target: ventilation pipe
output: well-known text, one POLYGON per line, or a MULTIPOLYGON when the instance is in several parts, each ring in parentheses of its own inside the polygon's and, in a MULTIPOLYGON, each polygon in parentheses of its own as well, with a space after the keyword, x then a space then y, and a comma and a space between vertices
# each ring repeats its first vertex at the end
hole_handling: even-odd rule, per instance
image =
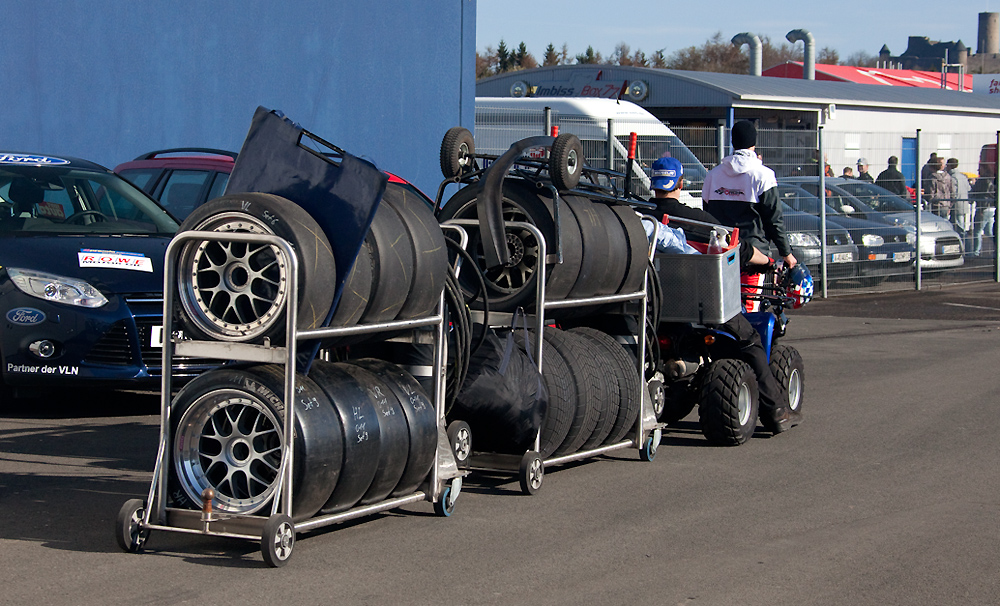
POLYGON ((734 36, 731 41, 734 46, 741 47, 746 43, 749 47, 750 69, 750 75, 758 76, 762 76, 762 44, 760 38, 756 35, 745 31, 734 36))
POLYGON ((802 29, 796 29, 786 33, 786 39, 793 44, 798 41, 804 41, 803 79, 815 80, 815 49, 814 38, 810 31, 802 29))

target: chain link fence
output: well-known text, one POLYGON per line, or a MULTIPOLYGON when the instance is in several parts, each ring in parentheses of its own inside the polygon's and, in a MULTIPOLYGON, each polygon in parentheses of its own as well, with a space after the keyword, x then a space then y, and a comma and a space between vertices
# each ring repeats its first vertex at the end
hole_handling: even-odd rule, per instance
MULTIPOLYGON (((816 130, 767 128, 766 124, 759 126, 756 150, 764 164, 775 171, 787 229, 795 256, 810 267, 822 296, 919 288, 929 285, 976 281, 1000 281, 1000 232, 997 225, 996 149, 1000 133, 953 133, 930 131, 890 132, 845 132, 829 127, 816 130)), ((633 192, 650 197, 648 171, 654 159, 668 154, 681 160, 685 171, 684 202, 699 207, 704 174, 729 152, 729 131, 723 127, 673 127, 654 122, 633 123, 546 111, 477 106, 475 141, 477 154, 500 155, 520 138, 550 133, 553 125, 579 136, 589 166, 627 172, 629 135, 636 131, 638 143, 632 177, 633 192)))

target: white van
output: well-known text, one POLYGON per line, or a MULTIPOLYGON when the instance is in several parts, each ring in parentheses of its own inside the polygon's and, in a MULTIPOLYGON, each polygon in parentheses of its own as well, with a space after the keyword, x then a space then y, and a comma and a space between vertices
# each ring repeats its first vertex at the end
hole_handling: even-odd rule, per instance
POLYGON ((684 194, 685 202, 700 207, 700 191, 707 169, 667 126, 643 108, 631 102, 597 98, 531 97, 527 98, 477 97, 474 135, 476 152, 489 155, 501 155, 516 141, 531 136, 546 135, 546 107, 549 111, 550 124, 559 127, 559 133, 573 133, 582 141, 587 165, 599 168, 608 168, 609 155, 611 159, 610 169, 625 172, 630 133, 637 133, 637 167, 633 175, 633 192, 644 197, 650 196, 648 170, 655 159, 665 155, 676 157, 684 165, 685 194, 695 193, 696 199, 690 200, 684 194), (609 119, 612 129, 611 148, 609 153, 609 119))

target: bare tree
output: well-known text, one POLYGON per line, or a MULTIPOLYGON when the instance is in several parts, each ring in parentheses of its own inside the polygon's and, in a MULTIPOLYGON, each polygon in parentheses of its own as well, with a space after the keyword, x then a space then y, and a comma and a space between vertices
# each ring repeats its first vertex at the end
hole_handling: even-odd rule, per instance
POLYGON ((824 47, 817 52, 816 59, 816 64, 835 65, 840 64, 839 53, 834 49, 830 47, 824 47))
POLYGON ((728 39, 724 39, 720 30, 700 47, 693 46, 676 51, 670 55, 666 62, 666 67, 673 69, 730 73, 746 73, 749 66, 748 57, 732 44, 728 39))
POLYGON ((859 67, 874 67, 877 65, 878 57, 861 50, 851 53, 844 61, 844 64, 859 67))
POLYGON ((491 46, 487 46, 483 54, 476 52, 476 78, 478 79, 491 76, 495 74, 495 67, 497 63, 497 55, 495 49, 491 46))

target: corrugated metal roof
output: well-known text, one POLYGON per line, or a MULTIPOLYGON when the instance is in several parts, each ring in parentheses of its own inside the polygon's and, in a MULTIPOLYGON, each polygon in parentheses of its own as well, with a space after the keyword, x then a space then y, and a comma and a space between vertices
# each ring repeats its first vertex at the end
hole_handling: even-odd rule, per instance
MULTIPOLYGON (((838 81, 891 86, 903 86, 940 89, 941 73, 932 71, 877 68, 837 65, 815 64, 815 78, 821 80, 838 81)), ((802 79, 803 63, 789 61, 763 71, 763 76, 802 79)), ((952 72, 945 73, 947 89, 958 90, 959 74, 952 72)), ((965 74, 962 80, 964 90, 971 93, 973 86, 973 75, 965 74)))
POLYGON ((843 82, 789 79, 732 74, 604 65, 572 65, 522 70, 480 80, 476 89, 478 96, 509 96, 510 85, 519 80, 533 85, 564 83, 567 87, 574 83, 593 82, 645 81, 649 88, 649 97, 636 103, 652 107, 744 107, 776 102, 813 106, 835 103, 839 106, 888 107, 975 113, 1000 114, 1000 100, 988 96, 938 89, 884 86, 843 82))

